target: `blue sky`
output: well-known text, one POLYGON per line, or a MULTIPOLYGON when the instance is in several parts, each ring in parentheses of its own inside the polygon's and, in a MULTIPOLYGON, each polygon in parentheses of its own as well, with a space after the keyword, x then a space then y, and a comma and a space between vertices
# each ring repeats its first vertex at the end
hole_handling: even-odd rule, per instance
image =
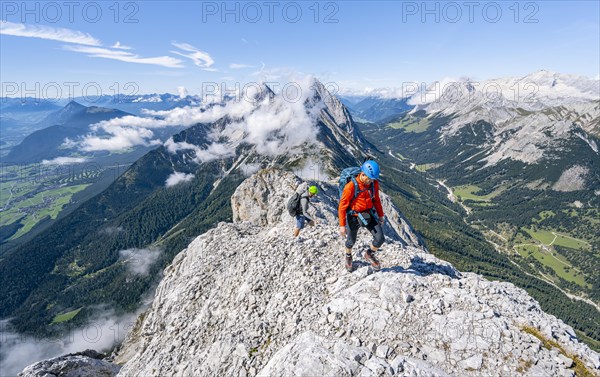
POLYGON ((334 82, 342 89, 361 91, 366 88, 399 87, 406 81, 428 82, 442 78, 467 76, 477 79, 524 75, 540 69, 582 75, 594 78, 600 73, 600 10, 598 1, 478 2, 366 1, 282 2, 162 1, 78 2, 71 8, 63 2, 38 2, 2 1, 2 22, 0 69, 3 92, 26 89, 52 97, 57 84, 64 96, 72 88, 75 95, 95 94, 98 89, 104 94, 139 92, 176 92, 181 85, 191 93, 200 93, 204 83, 243 83, 261 80, 285 82, 296 74, 313 74, 323 81, 334 82), (270 9, 274 19, 268 20, 270 9), (232 12, 224 15, 225 7, 232 12))

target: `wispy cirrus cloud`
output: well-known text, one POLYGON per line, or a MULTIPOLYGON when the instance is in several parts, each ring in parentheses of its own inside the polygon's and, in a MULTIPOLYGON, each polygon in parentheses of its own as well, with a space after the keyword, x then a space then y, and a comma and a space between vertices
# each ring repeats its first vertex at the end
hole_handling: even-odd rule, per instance
POLYGON ((290 77, 301 72, 298 72, 295 68, 291 67, 272 67, 266 68, 266 64, 263 62, 261 62, 261 68, 256 71, 251 73, 251 77, 252 76, 260 77, 263 81, 275 81, 280 80, 286 77, 290 77))
POLYGON ((0 34, 22 37, 37 38, 77 44, 91 46, 100 46, 102 45, 101 41, 86 33, 75 30, 64 28, 58 28, 41 25, 31 25, 19 23, 15 23, 6 21, 0 21, 0 34))
POLYGON ((111 48, 118 49, 129 50, 133 49, 130 46, 122 45, 118 40, 111 48))
POLYGON ((88 57, 94 57, 110 59, 132 63, 149 64, 173 68, 179 68, 183 67, 182 60, 169 56, 147 57, 142 57, 131 52, 119 49, 120 50, 114 50, 109 48, 92 46, 70 45, 64 45, 63 48, 65 50, 87 54, 88 57))
POLYGON ((233 63, 229 65, 230 70, 231 69, 235 69, 252 68, 256 68, 256 66, 245 64, 241 64, 233 63))
POLYGON ((187 43, 183 43, 173 42, 172 45, 184 52, 171 50, 170 52, 184 57, 192 60, 195 65, 207 71, 215 72, 219 71, 215 68, 210 68, 214 63, 214 59, 207 53, 198 49, 195 47, 187 43))
POLYGON ((36 38, 62 42, 69 44, 63 46, 64 50, 87 54, 88 57, 96 57, 116 60, 129 63, 148 64, 172 68, 179 68, 183 67, 183 61, 179 59, 169 56, 145 57, 140 56, 129 51, 133 47, 123 45, 118 41, 110 47, 105 47, 100 40, 87 33, 71 29, 54 27, 41 25, 33 25, 4 21, 0 21, 0 34, 19 37, 36 38))

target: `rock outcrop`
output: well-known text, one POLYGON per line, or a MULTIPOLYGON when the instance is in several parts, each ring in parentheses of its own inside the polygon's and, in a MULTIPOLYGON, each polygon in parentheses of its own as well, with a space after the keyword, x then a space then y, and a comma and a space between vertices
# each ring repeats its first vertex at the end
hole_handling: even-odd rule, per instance
POLYGON ((105 356, 93 350, 87 350, 83 352, 65 355, 47 360, 41 361, 25 368, 18 376, 21 377, 112 377, 116 376, 120 368, 119 366, 104 360, 105 356))

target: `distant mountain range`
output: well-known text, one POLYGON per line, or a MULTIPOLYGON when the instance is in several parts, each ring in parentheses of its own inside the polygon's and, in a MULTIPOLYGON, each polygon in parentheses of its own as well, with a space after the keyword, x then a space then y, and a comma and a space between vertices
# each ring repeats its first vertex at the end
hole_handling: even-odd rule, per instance
POLYGON ((341 101, 351 112, 354 117, 359 121, 380 122, 408 111, 415 107, 408 104, 409 98, 388 98, 376 96, 339 96, 341 101))
POLYGON ((60 110, 47 116, 40 124, 48 126, 34 132, 28 136, 18 145, 14 146, 5 158, 5 162, 10 163, 28 163, 39 162, 45 159, 49 160, 66 155, 65 151, 61 147, 64 143, 66 138, 75 139, 90 132, 89 126, 98 122, 128 115, 129 114, 119 110, 96 107, 86 107, 73 101, 60 110))
POLYGON ((55 101, 47 100, 31 97, 18 98, 8 97, 2 97, 0 100, 0 110, 3 115, 36 112, 48 112, 55 111, 61 108, 62 105, 55 101))
MULTIPOLYGON (((51 160, 58 157, 66 157, 86 155, 90 157, 107 155, 107 152, 99 152, 89 153, 83 152, 75 145, 69 145, 68 141, 75 142, 92 132, 91 126, 100 122, 122 117, 132 114, 116 109, 94 106, 87 107, 75 101, 71 101, 57 111, 51 113, 39 122, 30 127, 37 129, 22 140, 19 144, 12 147, 10 151, 4 159, 6 163, 32 163, 44 160, 51 160)), ((175 126, 167 129, 158 129, 154 132, 157 138, 165 140, 174 133, 184 128, 175 126)), ((8 119, 6 124, 14 126, 19 122, 8 119)), ((95 133, 103 136, 102 129, 95 133)))
POLYGON ((14 98, 6 97, 0 98, 0 137, 12 146, 19 144, 27 136, 46 127, 65 124, 66 120, 60 117, 68 117, 71 110, 66 110, 70 103, 75 103, 88 107, 105 108, 119 110, 126 114, 141 115, 144 110, 157 111, 170 110, 174 108, 188 106, 197 106, 200 102, 200 98, 193 96, 182 97, 172 94, 167 93, 163 94, 149 94, 133 96, 123 95, 106 95, 95 97, 78 97, 71 100, 44 100, 30 97, 22 98, 14 98))
POLYGON ((197 106, 201 104, 201 97, 188 95, 182 97, 178 95, 167 93, 160 94, 155 93, 151 94, 129 95, 105 95, 97 97, 77 97, 73 100, 87 106, 93 106, 113 108, 137 115, 142 115, 142 110, 159 111, 170 110, 178 107, 191 106, 197 106))
POLYGON ((159 94, 154 93, 150 94, 130 95, 123 94, 80 97, 76 97, 69 99, 64 99, 48 100, 30 97, 21 98, 7 97, 0 98, 0 109, 4 117, 17 114, 39 112, 53 112, 60 109, 65 106, 70 102, 75 102, 88 107, 99 107, 114 108, 126 112, 138 115, 141 114, 142 109, 157 111, 192 105, 198 105, 201 101, 201 97, 188 95, 182 97, 178 95, 167 93, 159 94))
POLYGON ((525 170, 543 165, 547 176, 541 186, 554 184, 563 172, 573 166, 583 166, 590 171, 587 187, 591 189, 597 179, 592 172, 596 169, 593 161, 599 160, 600 117, 600 82, 582 77, 540 71, 524 77, 490 80, 478 83, 476 88, 473 82, 465 80, 457 84, 463 91, 460 97, 441 96, 430 102, 420 100, 420 95, 415 95, 408 103, 417 103, 410 112, 385 122, 385 133, 393 138, 392 144, 399 153, 413 155, 422 163, 437 164, 440 168, 449 166, 462 167, 465 180, 483 170, 502 163, 509 164, 517 162, 524 165, 525 170), (502 95, 489 96, 487 92, 481 88, 501 88, 502 95), (529 94, 513 98, 518 87, 527 89, 529 94), (551 166, 553 174, 548 173, 551 166))

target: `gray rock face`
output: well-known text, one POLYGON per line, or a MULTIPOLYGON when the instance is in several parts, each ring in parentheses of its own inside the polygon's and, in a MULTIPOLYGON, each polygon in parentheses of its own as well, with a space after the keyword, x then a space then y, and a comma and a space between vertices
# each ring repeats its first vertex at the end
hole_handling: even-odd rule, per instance
POLYGON ((107 361, 101 359, 103 355, 91 350, 80 353, 67 355, 47 360, 41 361, 25 368, 18 376, 21 377, 111 377, 116 376, 119 371, 120 367, 107 361))
POLYGON ((260 171, 260 174, 256 174, 249 178, 241 185, 236 190, 232 196, 231 201, 234 222, 248 221, 258 225, 264 226, 279 223, 283 216, 289 216, 285 207, 289 196, 294 193, 301 180, 292 174, 281 175, 280 171, 273 169, 260 171))
MULTIPOLYGON (((576 355, 592 370, 599 369, 598 355, 576 339, 572 329, 556 318, 543 312, 537 302, 524 291, 508 283, 490 282, 475 274, 458 272, 453 266, 432 256, 415 239, 403 237, 397 230, 410 231, 408 225, 392 224, 387 226, 388 241, 378 253, 383 269, 374 274, 360 256, 370 241, 370 235, 362 229, 355 247, 355 272, 347 273, 342 266, 343 242, 337 230, 334 187, 321 182, 319 198, 313 202, 317 225, 303 230, 298 241, 291 237, 294 221, 283 209, 285 200, 294 190, 285 184, 297 182, 291 174, 264 170, 245 181, 232 198, 236 223, 223 223, 195 239, 165 270, 165 276, 158 288, 152 307, 143 315, 124 343, 116 361, 125 362, 118 376, 381 376, 385 375, 440 376, 572 375, 569 361, 555 349, 545 349, 537 338, 523 331, 524 326, 535 328, 546 337, 560 343, 571 355, 576 355)), ((387 203, 387 214, 394 213, 387 203)))
POLYGON ((342 104, 340 100, 330 93, 325 86, 320 81, 315 80, 312 86, 314 90, 314 94, 310 101, 317 102, 322 102, 323 107, 321 110, 321 118, 325 124, 332 127, 334 130, 338 128, 345 131, 346 135, 350 135, 351 139, 358 143, 363 143, 365 140, 361 133, 359 128, 355 124, 347 108, 342 104))

